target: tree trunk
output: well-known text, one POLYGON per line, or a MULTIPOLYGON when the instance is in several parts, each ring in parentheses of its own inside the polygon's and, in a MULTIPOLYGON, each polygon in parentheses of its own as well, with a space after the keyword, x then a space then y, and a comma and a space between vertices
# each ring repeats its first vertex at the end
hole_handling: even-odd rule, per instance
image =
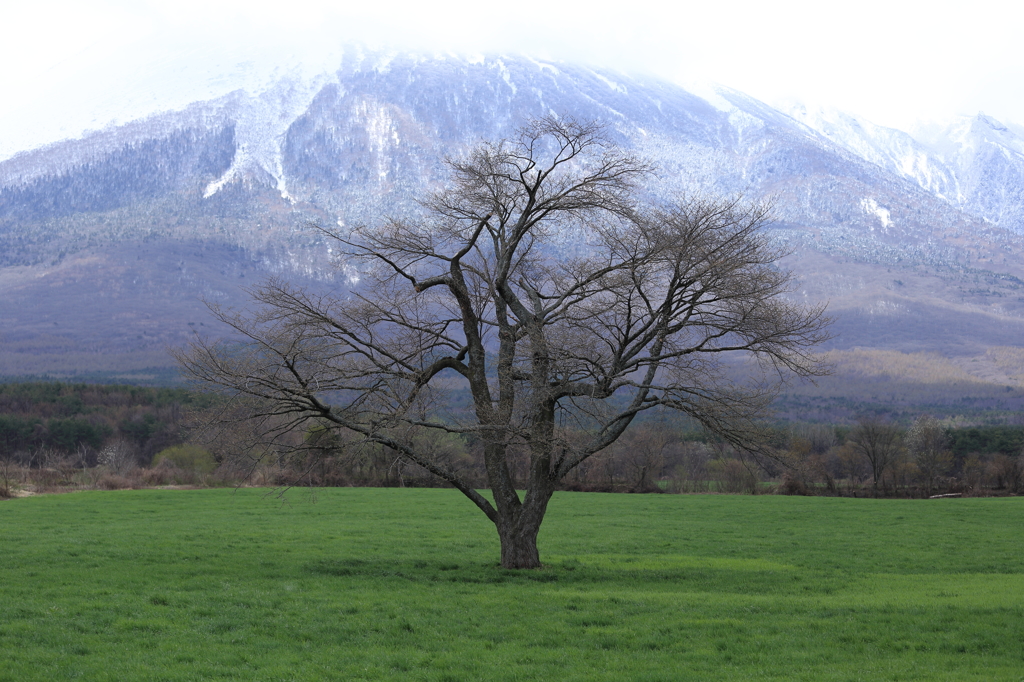
POLYGON ((529 569, 541 567, 537 545, 537 537, 539 530, 539 525, 529 524, 533 527, 516 527, 503 530, 499 528, 499 534, 501 545, 501 564, 504 569, 529 569))
POLYGON ((537 538, 546 510, 547 504, 553 494, 553 483, 547 480, 535 481, 519 509, 512 510, 506 507, 506 511, 512 512, 503 518, 499 518, 496 523, 501 545, 501 566, 507 569, 532 569, 542 567, 537 546, 537 538))

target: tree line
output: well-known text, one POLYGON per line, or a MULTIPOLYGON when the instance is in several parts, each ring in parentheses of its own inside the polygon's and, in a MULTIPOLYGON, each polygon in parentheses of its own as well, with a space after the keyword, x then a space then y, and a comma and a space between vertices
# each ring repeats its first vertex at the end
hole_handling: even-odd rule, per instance
MULTIPOLYGON (((643 420, 606 449, 595 454, 561 481, 558 489, 601 492, 748 493, 888 497, 923 497, 940 494, 992 495, 1024 493, 1024 426, 992 426, 956 427, 927 416, 905 425, 866 418, 854 424, 781 424, 765 429, 762 452, 744 450, 688 421, 669 417, 643 420)), ((389 448, 357 438, 344 438, 316 426, 275 451, 246 452, 229 441, 239 435, 230 429, 212 444, 221 459, 252 470, 262 484, 279 485, 342 486, 442 486, 446 483, 389 448)), ((416 444, 472 485, 485 486, 487 478, 484 443, 470 434, 420 435, 416 444)), ((509 458, 511 476, 517 486, 529 476, 528 452, 512 451, 509 458)))
POLYGON ((165 448, 180 444, 187 438, 184 417, 190 411, 211 405, 211 396, 174 388, 150 388, 122 385, 69 384, 54 382, 0 384, 0 458, 30 467, 40 467, 44 460, 56 457, 73 458, 82 467, 96 466, 100 452, 115 441, 131 451, 132 458, 140 465, 148 465, 156 454, 165 448))
POLYGON ((935 494, 988 494, 996 492, 1015 494, 1024 492, 1024 426, 979 426, 959 428, 924 414, 907 426, 867 416, 851 426, 804 425, 791 428, 783 457, 787 469, 782 477, 782 491, 799 494, 869 494, 877 496, 927 496, 935 494))
MULTIPOLYGON (((706 492, 751 493, 775 491, 792 494, 910 496, 953 493, 992 494, 1024 492, 1021 452, 1024 448, 1024 426, 957 426, 925 416, 907 425, 867 417, 853 424, 779 424, 764 430, 765 446, 776 454, 775 458, 756 456, 699 427, 694 421, 668 414, 642 419, 618 441, 578 466, 558 487, 564 490, 619 492, 706 492)), ((36 471, 55 468, 116 470, 122 476, 134 471, 139 486, 146 467, 211 473, 217 467, 225 480, 249 480, 262 485, 420 487, 446 484, 390 448, 355 438, 346 439, 315 425, 272 452, 248 450, 247 435, 228 425, 199 434, 192 427, 207 420, 202 415, 223 409, 215 397, 182 389, 36 382, 0 385, 0 460, 36 471)), ((482 440, 466 434, 420 434, 417 445, 477 487, 487 484, 482 440)), ((528 475, 527 453, 512 451, 509 465, 516 485, 528 475)), ((150 483, 194 478, 148 475, 150 483)))

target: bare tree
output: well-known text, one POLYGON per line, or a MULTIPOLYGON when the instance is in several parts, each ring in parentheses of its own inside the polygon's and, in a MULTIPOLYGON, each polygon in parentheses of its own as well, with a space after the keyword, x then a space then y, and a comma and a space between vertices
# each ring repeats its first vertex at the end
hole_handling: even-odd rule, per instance
POLYGON ((873 486, 877 489, 885 474, 895 463, 900 453, 901 443, 901 434, 899 428, 893 424, 870 418, 860 419, 857 425, 850 433, 848 440, 853 446, 869 463, 871 470, 873 486))
POLYGON ((907 449, 924 480, 929 493, 934 489, 936 480, 941 476, 947 473, 952 463, 952 455, 950 440, 945 428, 934 418, 928 415, 923 415, 917 419, 908 432, 906 438, 907 449))
POLYGON ((250 416, 273 435, 314 421, 386 446, 461 490, 495 525, 501 542, 501 565, 510 568, 540 567, 536 538, 550 498, 559 481, 587 459, 615 442, 640 412, 660 407, 683 411, 733 443, 749 447, 756 439, 756 422, 785 377, 820 375, 824 368, 811 349, 827 335, 823 308, 806 309, 785 300, 791 277, 773 264, 782 254, 760 230, 770 218, 766 206, 704 199, 665 202, 649 199, 640 185, 652 172, 648 163, 611 144, 597 125, 547 117, 525 126, 515 139, 484 144, 463 159, 450 161, 451 183, 422 203, 422 215, 343 233, 323 230, 361 270, 358 291, 347 298, 321 297, 274 280, 252 291, 256 304, 252 312, 214 311, 250 341, 243 349, 200 340, 178 358, 189 375, 247 401, 250 416), (435 460, 416 446, 418 434, 430 430, 463 434, 481 443, 492 503, 444 461, 435 460), (749 357, 755 378, 744 387, 728 379, 728 362, 749 357), (471 406, 461 409, 444 399, 460 387, 471 395, 471 406), (518 455, 526 460, 518 481, 511 460, 518 455))
POLYGON ((5 499, 13 496, 13 481, 15 477, 16 464, 14 456, 7 449, 0 450, 0 499, 5 499))
POLYGON ((106 467, 113 473, 119 475, 125 475, 138 467, 136 456, 136 446, 126 439, 120 438, 107 444, 99 453, 97 459, 99 464, 106 467))
POLYGON ((618 451, 614 454, 621 458, 624 465, 631 473, 631 490, 635 492, 647 492, 659 490, 657 481, 665 464, 665 450, 671 439, 665 429, 652 424, 633 425, 616 444, 618 451))

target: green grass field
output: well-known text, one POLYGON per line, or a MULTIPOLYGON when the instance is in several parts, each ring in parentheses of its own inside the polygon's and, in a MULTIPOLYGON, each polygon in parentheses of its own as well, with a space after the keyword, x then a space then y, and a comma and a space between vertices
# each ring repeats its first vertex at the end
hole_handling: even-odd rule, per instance
POLYGON ((0 680, 326 680, 393 679, 426 680, 1024 680, 1024 499, 872 500, 764 496, 555 494, 541 537, 543 571, 511 572, 497 568, 497 537, 485 518, 454 490, 332 489, 290 492, 284 502, 257 490, 83 492, 0 502, 0 680))

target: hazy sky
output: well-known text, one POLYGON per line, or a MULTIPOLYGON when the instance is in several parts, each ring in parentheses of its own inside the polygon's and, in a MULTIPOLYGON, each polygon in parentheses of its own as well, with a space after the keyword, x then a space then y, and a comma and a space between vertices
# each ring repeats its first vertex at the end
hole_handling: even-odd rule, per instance
POLYGON ((836 106, 880 124, 909 129, 917 119, 945 120, 957 114, 984 113, 1024 125, 1024 51, 1020 48, 1024 11, 1005 1, 911 2, 890 1, 826 2, 781 1, 672 3, 643 0, 568 2, 557 0, 418 2, 292 0, 288 2, 192 0, 37 0, 3 8, 0 26, 0 159, 22 149, 119 122, 126 117, 182 106, 195 99, 222 94, 232 85, 227 74, 247 73, 256 83, 275 67, 290 69, 300 62, 310 74, 336 63, 342 43, 358 40, 371 46, 457 52, 518 52, 656 75, 680 82, 715 81, 774 104, 791 100, 836 106))

